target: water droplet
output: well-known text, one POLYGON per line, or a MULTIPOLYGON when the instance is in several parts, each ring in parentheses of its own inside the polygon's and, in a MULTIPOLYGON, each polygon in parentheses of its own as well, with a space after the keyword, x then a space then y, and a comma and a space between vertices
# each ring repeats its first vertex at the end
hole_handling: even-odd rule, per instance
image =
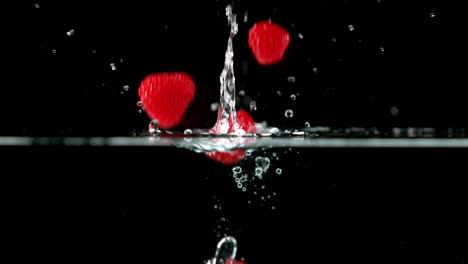
POLYGON ((124 91, 128 91, 129 89, 129 85, 124 85, 123 88, 124 91))
POLYGON ((291 97, 291 100, 295 101, 296 99, 296 95, 295 94, 291 94, 290 99, 291 97))
POLYGON ((312 70, 314 73, 318 73, 318 68, 317 67, 313 67, 312 70))
POLYGON ((117 69, 117 68, 115 64, 116 63, 110 63, 111 70, 114 71, 117 69))
POLYGON ((40 4, 38 3, 34 3, 34 7, 37 9, 41 8, 40 7, 40 4))
POLYGON ((56 49, 52 49, 51 51, 54 55, 55 53, 56 55, 57 51, 56 49))
POLYGON ((282 169, 280 168, 278 168, 274 171, 279 175, 283 174, 282 173, 282 169))
POLYGON ((136 107, 142 107, 143 106, 142 101, 138 101, 136 105, 138 106, 136 107))
POLYGON ((311 126, 309 122, 307 120, 305 123, 305 127, 308 128, 312 127, 311 126))
POLYGON ((247 9, 244 13, 244 20, 242 21, 247 22, 248 20, 248 12, 247 9))
POLYGON ((265 185, 263 185, 262 184, 261 189, 265 189, 265 185))
POLYGON ((242 168, 240 166, 236 166, 232 168, 233 173, 238 174, 240 174, 242 172, 242 168))
POLYGON ((299 33, 298 36, 299 39, 303 39, 304 37, 302 33, 299 33))
POLYGON ((280 90, 277 90, 277 94, 278 96, 282 96, 282 94, 280 90))
POLYGON ((382 52, 386 51, 385 50, 383 46, 382 46, 378 49, 382 52))
POLYGON ((331 40, 334 44, 335 42, 336 44, 337 40, 336 38, 332 38, 331 40))
POLYGON ((69 29, 71 30, 67 31, 66 35, 67 33, 67 36, 73 36, 75 34, 75 30, 73 29, 69 29))
POLYGON ((271 209, 274 210, 276 209, 275 206, 272 206, 271 209))
POLYGON ((150 121, 148 127, 148 133, 153 134, 159 132, 158 124, 158 120, 156 119, 154 119, 150 121))
POLYGON ((296 79, 294 76, 289 76, 287 79, 289 83, 295 83, 296 79))
POLYGON ((137 112, 140 114, 144 113, 143 112, 142 109, 139 109, 137 112))
POLYGON ((184 132, 185 135, 191 135, 193 133, 191 129, 185 129, 184 132))
POLYGON ((253 99, 250 103, 250 109, 252 112, 257 110, 256 101, 254 100, 253 99))
POLYGON ((390 107, 389 111, 392 116, 398 116, 399 114, 399 108, 395 106, 391 106, 393 107, 390 107))
POLYGON ((353 31, 355 30, 354 26, 350 24, 349 26, 348 24, 348 30, 352 32, 353 31))
POLYGON ((431 18, 433 18, 437 15, 433 12, 431 12, 430 15, 431 18))
POLYGON ((244 90, 240 90, 239 93, 240 96, 244 96, 245 95, 245 91, 244 90))
POLYGON ((91 51, 94 55, 95 53, 96 55, 97 51, 96 49, 92 49, 91 51))
POLYGON ((212 112, 216 112, 220 106, 220 104, 216 102, 215 102, 211 104, 210 107, 210 108, 212 112))
POLYGON ((294 114, 293 110, 289 109, 288 108, 285 112, 285 117, 287 118, 291 118, 295 115, 294 114))

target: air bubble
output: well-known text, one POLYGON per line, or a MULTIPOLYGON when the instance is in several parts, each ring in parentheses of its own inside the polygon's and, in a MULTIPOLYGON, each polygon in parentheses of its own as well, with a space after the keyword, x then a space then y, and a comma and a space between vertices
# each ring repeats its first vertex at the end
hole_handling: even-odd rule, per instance
POLYGON ((117 68, 115 64, 116 63, 110 63, 111 70, 113 71, 117 70, 117 68))
POLYGON ((378 49, 382 52, 386 51, 384 50, 386 49, 382 46, 378 49))
POLYGON ((240 90, 239 92, 239 96, 244 96, 245 95, 245 91, 244 90, 240 90))
POLYGON ((399 114, 399 108, 395 106, 391 106, 393 107, 390 107, 389 111, 392 116, 398 116, 399 114))
POLYGON ((238 174, 240 174, 242 172, 242 168, 240 166, 236 166, 232 168, 233 173, 238 174))
POLYGON ((136 107, 142 107, 143 105, 142 101, 138 101, 136 105, 138 106, 136 107))
POLYGON ((314 73, 318 73, 318 68, 317 67, 313 67, 312 70, 314 73))
POLYGON ((432 12, 429 14, 431 18, 433 18, 437 15, 433 12, 432 12))
POLYGON ((285 117, 287 118, 291 118, 295 115, 294 114, 293 110, 289 109, 287 109, 284 114, 285 114, 285 117))
POLYGON ((242 187, 242 191, 246 192, 245 191, 248 189, 246 187, 242 187))
POLYGON ((355 30, 354 26, 350 24, 349 26, 348 24, 348 30, 352 32, 353 31, 355 30))
POLYGON ((282 94, 280 90, 278 90, 277 93, 278 96, 282 96, 282 94))
POLYGON ((298 36, 299 39, 303 39, 304 37, 302 33, 299 33, 298 36))
POLYGON ((269 167, 270 163, 270 162, 269 158, 265 157, 257 157, 255 160, 256 166, 259 167, 269 167))
POLYGON ((290 96, 291 100, 295 101, 296 99, 296 95, 295 94, 291 94, 290 96))
POLYGON ((184 132, 185 135, 191 135, 193 133, 191 129, 185 129, 184 132))
POLYGON ((129 85, 124 85, 123 88, 124 91, 128 91, 129 89, 129 85))
POLYGON ((253 99, 250 103, 250 109, 252 112, 257 110, 256 101, 254 100, 253 99))
POLYGON ((38 3, 34 3, 34 7, 37 9, 41 8, 40 7, 40 4, 38 3))
POLYGON ((247 9, 244 13, 244 22, 247 22, 248 20, 248 13, 247 9))
POLYGON ((282 169, 280 168, 278 168, 274 171, 279 175, 283 174, 282 173, 282 169))
POLYGON ((287 79, 289 83, 295 83, 296 79, 294 76, 289 76, 287 79))
POLYGON ((255 176, 261 176, 263 172, 263 169, 259 167, 256 167, 255 170, 255 176))
POLYGON ((307 120, 305 123, 305 127, 308 128, 312 127, 311 126, 309 122, 307 120))
POLYGON ((243 184, 239 182, 237 185, 237 186, 240 190, 243 186, 243 184))

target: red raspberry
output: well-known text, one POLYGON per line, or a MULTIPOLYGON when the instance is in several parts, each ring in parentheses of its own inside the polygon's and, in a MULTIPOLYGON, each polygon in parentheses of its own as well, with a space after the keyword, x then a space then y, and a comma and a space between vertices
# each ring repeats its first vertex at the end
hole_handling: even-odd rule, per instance
MULTIPOLYGON (((238 131, 242 130, 246 133, 256 133, 255 123, 252 117, 246 111, 242 109, 237 112, 237 122, 233 121, 232 113, 227 119, 227 124, 222 122, 226 121, 221 118, 224 110, 220 109, 218 113, 218 120, 214 127, 210 129, 210 133, 218 134, 233 133, 240 132, 238 131)), ((231 165, 235 164, 239 162, 244 158, 246 151, 241 149, 237 149, 227 152, 210 152, 205 154, 212 159, 225 165, 231 165)))
POLYGON ((150 119, 157 119, 159 127, 165 129, 169 129, 177 125, 178 125, 188 106, 193 99, 195 94, 195 85, 191 77, 187 73, 181 72, 165 73, 150 74, 142 80, 138 93, 141 101, 146 112, 150 119))
POLYGON ((248 41, 249 46, 253 53, 255 58, 260 65, 266 66, 271 65, 277 63, 282 60, 284 54, 289 44, 290 40, 290 36, 287 30, 277 24, 270 21, 259 21, 253 25, 253 27, 249 30, 248 41))

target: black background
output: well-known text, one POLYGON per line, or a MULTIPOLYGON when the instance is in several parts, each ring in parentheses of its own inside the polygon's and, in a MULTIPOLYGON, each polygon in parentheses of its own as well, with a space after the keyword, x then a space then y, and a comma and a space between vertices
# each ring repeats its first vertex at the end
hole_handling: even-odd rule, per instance
MULTIPOLYGON (((463 200, 466 150, 354 149, 309 149, 288 151, 275 166, 283 168, 282 177, 265 179, 267 191, 277 191, 276 210, 245 202, 252 199, 252 192, 240 193, 231 177, 231 169, 207 159, 201 154, 175 148, 60 147, 4 147, 0 148, 7 189, 7 212, 15 220, 6 227, 14 233, 11 242, 17 263, 190 263, 198 263, 212 256, 217 240, 212 232, 218 215, 213 211, 213 195, 222 200, 232 233, 239 241, 239 254, 251 263, 463 263, 466 231, 463 200)), ((247 93, 238 102, 239 107, 248 108, 247 95, 257 102, 257 110, 252 113, 256 121, 283 127, 303 127, 306 120, 312 125, 393 127, 400 126, 466 127, 468 110, 465 106, 467 84, 465 79, 467 52, 466 13, 461 1, 291 1, 233 1, 240 28, 234 42, 237 88, 247 93), (269 18, 283 26, 291 33, 291 43, 282 62, 272 67, 258 66, 247 45, 247 32, 254 22, 269 18), (294 118, 286 119, 283 112, 289 108, 294 110, 294 118), (399 109, 398 115, 390 114, 391 106, 399 109), (290 99, 290 93, 299 93, 295 102, 290 99), (288 76, 296 77, 296 83, 288 83, 288 76), (244 11, 248 11, 248 22, 243 22, 244 11)), ((222 69, 228 33, 224 9, 227 1, 45 1, 27 2, 11 21, 12 35, 3 39, 13 48, 3 50, 8 68, 2 70, 8 81, 1 88, 1 135, 28 136, 104 136, 129 135, 146 129, 149 119, 136 108, 138 84, 146 74, 163 71, 187 71, 197 83, 197 95, 179 128, 213 126, 216 116, 209 105, 219 100, 219 75, 222 69), (117 71, 111 71, 110 63, 116 64, 117 71), (65 34, 72 29, 76 30, 72 36, 65 34), (124 85, 131 88, 122 94, 124 85)), ((243 169, 254 170, 246 160, 243 169)))
MULTIPOLYGON (((284 127, 303 127, 306 120, 312 125, 393 127, 402 126, 465 127, 467 108, 465 104, 467 82, 465 77, 467 50, 465 15, 460 1, 396 1, 382 0, 354 1, 348 0, 326 1, 294 1, 233 1, 234 10, 237 14, 240 29, 234 43, 237 90, 244 90, 246 95, 238 99, 237 106, 249 109, 249 99, 256 100, 258 110, 252 113, 256 121, 284 127), (247 44, 248 30, 256 21, 270 19, 286 28, 291 33, 291 43, 282 62, 270 67, 263 67, 257 64, 247 44), (283 112, 291 108, 295 114, 294 118, 286 119, 283 112), (296 83, 288 83, 288 76, 295 76, 296 83), (289 99, 292 93, 298 94, 296 102, 289 99), (397 114, 391 114, 391 107, 399 109, 397 114), (244 23, 245 11, 249 19, 244 23)), ((12 23, 19 26, 14 36, 5 42, 14 43, 13 51, 5 50, 5 54, 14 57, 8 76, 14 79, 13 84, 4 85, 2 135, 130 135, 132 130, 145 129, 149 120, 144 113, 138 114, 136 105, 138 85, 143 77, 151 73, 165 71, 185 71, 193 77, 197 86, 196 96, 179 128, 196 127, 212 127, 217 114, 210 111, 210 103, 219 102, 219 75, 222 69, 229 30, 224 12, 227 1, 50 1, 30 2, 12 23), (129 91, 121 94, 124 85, 129 85, 129 91), (110 63, 115 63, 116 71, 111 70, 110 63), (68 36, 67 32, 73 29, 75 34, 68 36)))
POLYGON ((227 232, 238 240, 238 260, 243 256, 248 263, 319 263, 323 264, 340 263, 446 263, 463 264, 466 245, 466 208, 464 179, 468 173, 465 163, 467 150, 433 149, 298 149, 275 148, 267 150, 258 150, 239 164, 244 172, 251 174, 246 193, 239 190, 232 176, 232 167, 219 164, 198 153, 176 148, 84 147, 6 147, 0 148, 3 159, 3 168, 14 172, 8 181, 6 211, 15 221, 7 228, 15 235, 9 240, 17 263, 201 263, 213 256, 218 239, 217 232, 227 232), (259 156, 270 157, 271 165, 267 174, 255 186, 253 158, 259 156), (19 159, 26 163, 20 166, 13 164, 19 159), (282 168, 282 175, 276 175, 275 168, 282 168), (222 223, 218 221, 223 216, 229 221, 222 223), (274 151, 280 160, 271 158, 274 151))

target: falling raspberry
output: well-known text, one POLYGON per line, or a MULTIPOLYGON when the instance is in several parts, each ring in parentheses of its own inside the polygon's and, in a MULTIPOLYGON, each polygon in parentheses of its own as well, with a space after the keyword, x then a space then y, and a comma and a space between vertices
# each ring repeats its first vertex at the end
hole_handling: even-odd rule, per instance
POLYGON ((165 129, 169 129, 177 125, 178 125, 188 106, 193 99, 195 94, 195 85, 191 77, 187 73, 181 72, 175 72, 169 73, 165 72, 163 73, 157 73, 149 75, 143 79, 139 88, 138 93, 145 110, 150 119, 157 119, 159 127, 165 129))
POLYGON ((284 54, 289 44, 290 40, 290 36, 287 30, 277 24, 270 21, 259 21, 253 25, 249 32, 248 39, 248 43, 253 53, 255 58, 260 65, 266 66, 271 65, 277 63, 282 60, 284 54))
MULTIPOLYGON (((210 129, 210 133, 216 134, 233 133, 243 134, 248 133, 256 133, 256 129, 254 120, 249 113, 242 109, 237 112, 237 120, 234 119, 232 112, 227 119, 222 117, 224 109, 220 109, 218 113, 218 120, 214 127, 210 129)), ((226 152, 210 152, 205 154, 211 159, 226 165, 231 165, 235 164, 239 162, 245 157, 246 151, 241 149, 237 149, 226 152)))

